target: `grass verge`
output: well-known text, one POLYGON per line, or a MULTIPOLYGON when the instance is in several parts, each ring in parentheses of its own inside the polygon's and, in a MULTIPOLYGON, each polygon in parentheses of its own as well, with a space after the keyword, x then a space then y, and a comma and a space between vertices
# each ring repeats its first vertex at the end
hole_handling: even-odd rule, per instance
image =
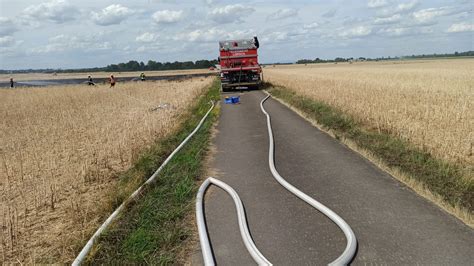
MULTIPOLYGON (((109 229, 99 238, 88 259, 88 263, 95 264, 173 264, 180 263, 179 255, 186 247, 186 243, 191 237, 193 231, 188 219, 193 210, 195 193, 198 187, 198 179, 204 171, 203 166, 211 134, 212 125, 216 121, 219 110, 215 108, 197 133, 169 163, 157 178, 155 183, 147 187, 137 201, 130 203, 109 229)), ((191 132, 208 109, 210 100, 219 100, 219 83, 217 79, 206 94, 200 98, 197 104, 188 115, 188 119, 183 123, 176 134, 158 142, 145 154, 138 160, 135 166, 121 176, 119 186, 113 197, 113 207, 117 206, 154 172, 175 147, 191 132)))
MULTIPOLYGON (((328 131, 337 139, 346 139, 355 144, 357 150, 367 151, 376 158, 392 173, 400 173, 409 179, 413 179, 418 185, 427 190, 443 201, 442 207, 448 205, 457 210, 461 210, 462 215, 457 215, 459 211, 449 211, 465 221, 468 225, 472 226, 472 214, 474 210, 474 180, 467 177, 463 166, 448 163, 434 157, 429 153, 418 148, 406 141, 396 137, 387 132, 373 130, 355 121, 352 117, 333 107, 321 102, 299 95, 287 88, 265 84, 267 91, 273 96, 281 100, 299 111, 307 118, 314 121, 328 131)), ((404 182, 410 184, 412 182, 404 182)))

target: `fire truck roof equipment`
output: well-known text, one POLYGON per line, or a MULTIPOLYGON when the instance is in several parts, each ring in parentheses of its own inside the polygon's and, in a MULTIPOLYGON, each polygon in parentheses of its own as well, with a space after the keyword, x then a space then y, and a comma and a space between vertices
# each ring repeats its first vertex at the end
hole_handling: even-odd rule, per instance
POLYGON ((234 40, 220 41, 219 44, 221 50, 238 50, 253 49, 257 49, 253 39, 243 39, 241 40, 234 40))

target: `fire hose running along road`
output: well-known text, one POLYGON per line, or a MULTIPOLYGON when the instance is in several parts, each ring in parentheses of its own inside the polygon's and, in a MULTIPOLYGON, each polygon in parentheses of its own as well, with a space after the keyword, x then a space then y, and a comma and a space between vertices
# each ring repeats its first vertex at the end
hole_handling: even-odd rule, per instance
MULTIPOLYGON (((333 211, 324 205, 304 193, 289 183, 280 175, 276 169, 274 161, 274 141, 270 116, 263 106, 264 102, 271 96, 269 95, 260 102, 261 111, 265 114, 267 121, 267 126, 269 138, 269 146, 268 161, 271 172, 275 179, 286 189, 325 215, 335 223, 343 232, 347 240, 347 244, 345 249, 341 255, 328 265, 346 265, 350 263, 354 256, 357 248, 357 241, 354 233, 350 226, 339 216, 333 211)), ((205 265, 215 265, 214 259, 210 245, 206 228, 203 212, 203 195, 208 186, 212 183, 224 189, 233 199, 237 209, 239 227, 244 244, 254 260, 259 265, 272 265, 259 251, 256 247, 249 233, 242 203, 236 192, 231 187, 224 183, 213 178, 208 178, 202 185, 198 192, 196 204, 196 214, 202 252, 205 265)))
MULTIPOLYGON (((350 264, 425 265, 471 265, 474 260, 474 230, 416 193, 365 158, 328 134, 320 130, 298 113, 271 96, 263 103, 264 109, 270 116, 274 145, 274 163, 279 174, 292 185, 333 210, 347 222, 357 237, 357 251, 350 264)), ((241 103, 237 105, 226 104, 221 106, 219 121, 212 143, 215 154, 208 166, 219 178, 238 192, 244 206, 249 229, 254 243, 270 262, 276 265, 330 264, 346 250, 347 238, 338 226, 322 212, 317 211, 284 188, 273 176, 269 164, 269 136, 266 115, 262 112, 260 104, 266 96, 262 91, 240 92, 241 103)), ((212 251, 217 264, 232 265, 252 265, 256 264, 243 242, 236 214, 235 204, 231 197, 220 189, 212 186, 205 200, 205 212, 208 234, 212 244, 212 251)), ((201 250, 194 250, 191 263, 195 265, 203 265, 201 250)))
POLYGON ((337 259, 330 263, 330 265, 346 265, 350 263, 355 254, 357 247, 357 241, 354 233, 349 225, 339 216, 333 211, 324 205, 304 193, 289 183, 280 175, 276 169, 274 161, 274 141, 270 116, 264 108, 263 103, 271 96, 269 95, 260 102, 260 108, 265 115, 267 120, 267 125, 269 137, 269 166, 272 174, 277 181, 284 187, 296 196, 310 205, 325 215, 335 223, 343 232, 347 240, 347 244, 344 251, 337 259))
POLYGON ((84 260, 91 249, 93 245, 96 240, 108 226, 118 215, 124 208, 128 202, 137 197, 138 194, 142 191, 145 186, 150 184, 155 181, 155 180, 158 175, 175 155, 192 137, 200 128, 210 113, 213 109, 215 105, 213 101, 211 101, 211 106, 210 108, 200 121, 196 127, 180 144, 166 159, 147 181, 143 184, 130 195, 130 197, 123 202, 106 220, 98 229, 89 240, 83 248, 72 264, 74 266, 80 265, 84 260))

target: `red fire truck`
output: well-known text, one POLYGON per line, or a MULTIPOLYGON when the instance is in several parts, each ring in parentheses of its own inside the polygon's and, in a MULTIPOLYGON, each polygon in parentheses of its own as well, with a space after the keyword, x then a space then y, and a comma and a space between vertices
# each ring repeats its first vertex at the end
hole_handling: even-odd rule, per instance
POLYGON ((224 92, 236 89, 241 89, 245 88, 250 89, 258 88, 262 81, 261 75, 262 71, 261 67, 258 62, 258 57, 257 50, 259 47, 257 36, 252 39, 220 41, 219 43, 220 49, 220 58, 219 56, 220 69, 221 87, 224 92))

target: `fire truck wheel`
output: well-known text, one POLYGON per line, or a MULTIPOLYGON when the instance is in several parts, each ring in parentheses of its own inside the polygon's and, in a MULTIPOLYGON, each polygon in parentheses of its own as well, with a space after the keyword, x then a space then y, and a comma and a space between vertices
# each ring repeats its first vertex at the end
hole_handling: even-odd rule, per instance
POLYGON ((221 84, 221 91, 224 92, 228 92, 231 90, 229 88, 225 87, 224 88, 221 84))
POLYGON ((259 90, 260 89, 259 85, 251 85, 253 86, 249 86, 248 89, 251 90, 259 90))

